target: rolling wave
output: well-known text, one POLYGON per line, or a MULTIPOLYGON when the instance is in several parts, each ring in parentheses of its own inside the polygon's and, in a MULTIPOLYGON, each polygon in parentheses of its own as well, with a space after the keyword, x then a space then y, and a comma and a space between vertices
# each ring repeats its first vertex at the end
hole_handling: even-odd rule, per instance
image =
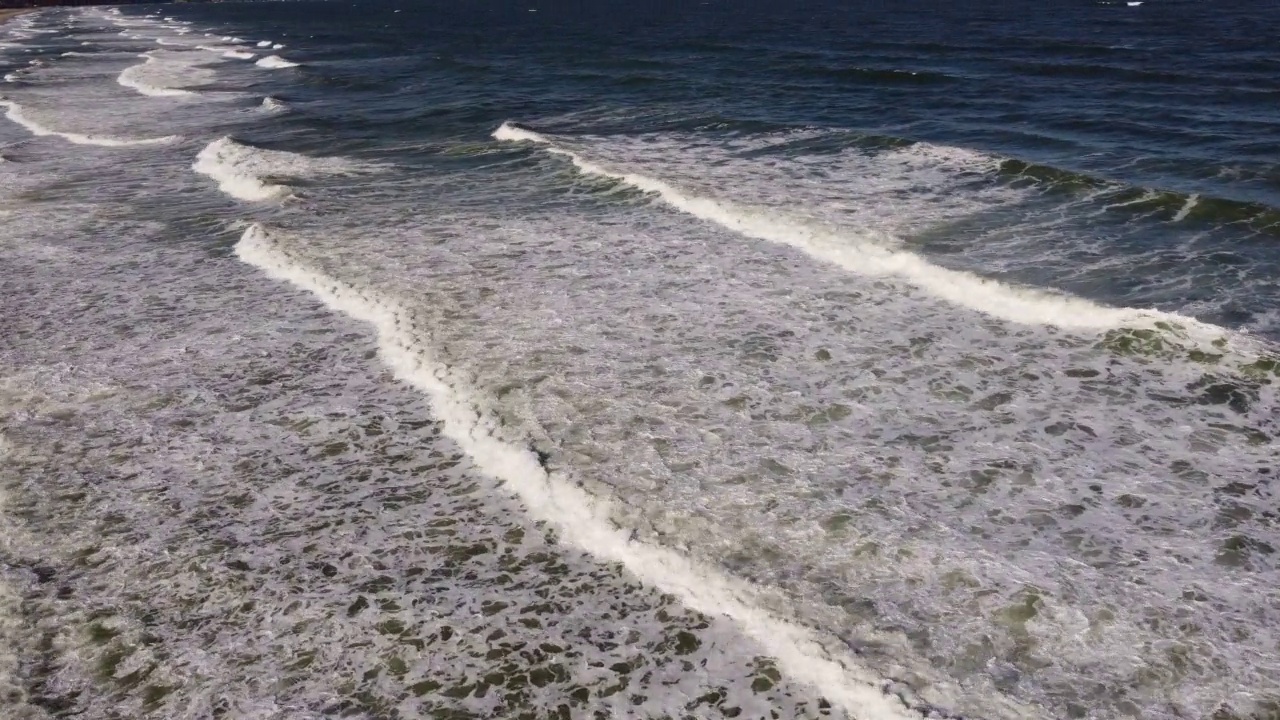
POLYGON ((1168 190, 1143 188, 1128 186, 1087 174, 1016 159, 1004 159, 999 162, 998 174, 1006 180, 1031 180, 1051 190, 1101 191, 1098 200, 1109 210, 1148 214, 1154 212, 1172 222, 1195 222, 1209 224, 1241 224, 1261 233, 1280 235, 1280 209, 1260 203, 1168 190))

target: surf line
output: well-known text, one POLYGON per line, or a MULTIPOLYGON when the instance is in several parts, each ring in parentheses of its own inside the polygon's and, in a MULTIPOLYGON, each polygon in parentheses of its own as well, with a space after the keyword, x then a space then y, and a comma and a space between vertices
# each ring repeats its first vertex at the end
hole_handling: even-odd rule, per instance
POLYGON ((1049 325, 1067 329, 1100 331, 1124 327, 1150 327, 1161 321, 1174 323, 1210 337, 1219 337, 1226 331, 1185 316, 1153 310, 1108 307, 1070 295, 1014 285, 964 272, 940 267, 915 254, 893 249, 865 240, 778 217, 775 211, 738 205, 728 201, 689 194, 659 179, 609 168, 557 143, 554 138, 505 122, 491 136, 503 142, 526 142, 543 147, 547 152, 565 157, 582 173, 618 180, 653 194, 672 207, 745 236, 798 249, 809 256, 860 275, 895 278, 941 300, 1003 320, 1025 325, 1049 325))
POLYGON ((503 482, 516 493, 532 516, 554 526, 562 539, 604 561, 619 562, 641 581, 679 598, 687 607, 711 616, 725 616, 776 659, 780 668, 794 679, 817 689, 825 698, 861 720, 921 720, 922 715, 882 688, 888 684, 841 650, 827 650, 815 632, 777 617, 752 602, 751 588, 670 549, 636 540, 611 522, 612 506, 607 500, 594 497, 559 474, 546 469, 535 452, 519 442, 505 439, 498 419, 484 412, 461 376, 433 356, 426 331, 417 329, 412 315, 394 301, 346 283, 295 260, 265 227, 255 223, 244 232, 234 251, 240 259, 274 278, 311 292, 331 309, 375 326, 380 358, 402 380, 427 395, 446 435, 463 449, 480 471, 503 482))

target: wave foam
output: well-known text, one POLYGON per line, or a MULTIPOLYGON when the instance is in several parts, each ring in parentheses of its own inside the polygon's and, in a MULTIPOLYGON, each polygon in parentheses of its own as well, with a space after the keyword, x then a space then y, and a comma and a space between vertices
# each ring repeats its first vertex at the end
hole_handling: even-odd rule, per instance
POLYGON ((298 67, 298 64, 285 60, 278 56, 272 55, 259 60, 255 64, 266 69, 283 69, 287 68, 298 67))
POLYGON ((619 562, 640 580, 679 597, 687 607, 711 615, 725 615, 778 660, 779 667, 797 679, 820 689, 826 698, 860 717, 875 720, 919 718, 899 701, 877 689, 881 682, 845 653, 826 649, 815 632, 785 621, 754 605, 752 589, 669 549, 635 540, 614 525, 612 503, 592 496, 555 472, 547 472, 528 448, 506 437, 500 422, 477 408, 481 404, 458 373, 436 360, 416 330, 413 320, 396 303, 350 286, 295 262, 261 225, 250 225, 235 248, 236 256, 270 276, 314 293, 330 308, 375 326, 381 358, 398 376, 428 396, 445 434, 470 456, 479 470, 506 483, 520 498, 532 516, 555 526, 563 539, 605 561, 619 562))
POLYGON ((246 60, 251 60, 255 58, 256 54, 251 52, 236 50, 229 50, 222 53, 223 57, 231 59, 246 60))
POLYGON ((272 182, 266 178, 299 178, 350 173, 359 169, 355 164, 340 158, 311 158, 300 154, 262 149, 242 144, 229 137, 224 137, 206 146, 198 155, 193 167, 195 171, 216 180, 221 191, 237 199, 253 202, 284 199, 293 191, 288 185, 272 182))
MULTIPOLYGON (((1014 285, 934 265, 922 257, 857 236, 786 221, 773 210, 738 205, 728 201, 688 194, 656 178, 607 168, 557 144, 552 138, 505 122, 492 135, 497 141, 528 142, 544 146, 549 152, 566 157, 583 173, 619 180, 645 192, 652 193, 675 208, 748 237, 794 247, 815 258, 862 275, 895 278, 953 304, 1016 323, 1093 330, 1150 325, 1159 320, 1173 321, 1190 327, 1203 325, 1183 316, 1151 310, 1106 307, 1078 297, 1014 285)), ((956 156, 952 159, 964 165, 975 163, 973 156, 956 156)), ((1217 335, 1222 332, 1216 328, 1207 330, 1217 335)))
POLYGON ((167 144, 180 140, 180 136, 167 136, 159 138, 132 140, 101 136, 94 136, 56 131, 40 124, 26 115, 22 107, 15 102, 0 99, 0 105, 7 107, 6 117, 20 125, 36 136, 58 136, 74 144, 107 147, 125 147, 167 144))

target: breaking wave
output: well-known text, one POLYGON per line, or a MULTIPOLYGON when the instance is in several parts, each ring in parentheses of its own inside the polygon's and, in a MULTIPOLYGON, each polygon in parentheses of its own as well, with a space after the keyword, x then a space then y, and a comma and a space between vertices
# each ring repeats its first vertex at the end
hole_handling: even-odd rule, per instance
POLYGON ((948 302, 1015 323, 1101 331, 1121 327, 1147 327, 1162 321, 1204 329, 1206 335, 1220 335, 1222 330, 1179 315, 1152 310, 1106 307, 1082 298, 990 280, 970 273, 940 267, 913 253, 899 250, 851 233, 842 233, 788 219, 773 209, 740 205, 726 200, 689 194, 659 179, 603 166, 562 145, 552 138, 505 122, 492 135, 498 141, 534 143, 568 159, 583 173, 615 179, 656 196, 676 209, 749 237, 794 247, 817 259, 825 261, 861 275, 896 278, 948 302))
POLYGON ((355 173, 363 169, 358 165, 342 158, 313 158, 294 153, 258 148, 240 143, 229 137, 224 137, 209 144, 198 155, 192 169, 217 181, 220 191, 237 199, 254 202, 284 199, 293 194, 293 188, 276 179, 304 178, 355 173))

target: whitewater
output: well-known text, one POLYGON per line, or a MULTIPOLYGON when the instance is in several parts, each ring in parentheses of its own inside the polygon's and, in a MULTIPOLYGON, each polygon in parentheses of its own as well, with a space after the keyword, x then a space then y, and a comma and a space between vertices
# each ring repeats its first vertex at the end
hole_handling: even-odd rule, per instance
POLYGON ((1265 83, 1249 52, 1155 70, 1125 43, 1191 41, 1169 17, 1218 32, 1192 8, 1172 8, 1159 28, 1127 24, 1095 5, 1005 37, 951 6, 899 27, 904 11, 848 8, 681 10, 688 32, 622 8, 606 18, 555 5, 534 13, 441 6, 422 16, 378 3, 291 15, 269 5, 45 10, 4 27, 0 183, 0 302, 6 322, 0 368, 0 683, 17 717, 506 717, 1263 718, 1280 702, 1274 473, 1280 427, 1274 236, 1280 200, 1241 127, 1200 105, 1224 75, 1265 83), (1188 129, 1103 124, 1117 87, 1141 98, 1152 85, 1188 129), (1077 57, 1079 27, 1101 27, 1107 43, 1077 57), (960 22, 975 27, 970 48, 942 32, 960 22), (1040 100, 1018 111, 1004 99, 1016 91, 1040 100))

